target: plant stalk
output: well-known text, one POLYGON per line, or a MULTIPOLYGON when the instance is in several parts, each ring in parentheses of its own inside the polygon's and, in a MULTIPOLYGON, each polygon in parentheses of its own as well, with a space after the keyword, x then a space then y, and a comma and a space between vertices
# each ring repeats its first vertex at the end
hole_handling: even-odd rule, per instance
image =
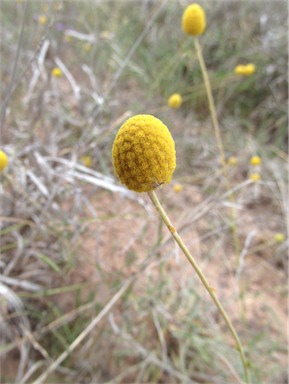
MULTIPOLYGON (((214 130, 215 135, 220 157, 221 164, 226 183, 226 187, 231 203, 234 199, 233 195, 234 194, 230 193, 231 187, 228 174, 223 143, 217 117, 213 95, 206 65, 203 56, 201 46, 199 42, 198 38, 194 38, 195 47, 203 78, 207 95, 208 102, 214 130)), ((231 225, 231 229, 233 236, 236 254, 239 256, 240 248, 239 240, 237 232, 235 216, 235 211, 233 207, 230 210, 231 225)))
POLYGON ((228 316, 225 310, 216 295, 212 286, 208 282, 205 276, 197 264, 174 227, 161 204, 155 192, 151 190, 148 194, 150 198, 158 212, 160 216, 168 228, 175 240, 195 270, 202 283, 211 297, 229 329, 236 343, 237 349, 240 355, 244 370, 245 373, 246 383, 250 384, 250 380, 249 373, 245 356, 243 348, 240 340, 237 333, 228 316))

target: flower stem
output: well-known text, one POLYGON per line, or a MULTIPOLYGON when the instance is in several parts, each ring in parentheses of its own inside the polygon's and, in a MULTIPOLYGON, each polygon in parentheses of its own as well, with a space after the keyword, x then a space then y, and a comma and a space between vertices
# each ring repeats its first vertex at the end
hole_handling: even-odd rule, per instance
POLYGON ((237 349, 240 355, 244 370, 245 374, 246 382, 248 384, 250 383, 249 371, 248 370, 247 363, 242 345, 237 333, 228 316, 225 310, 216 295, 212 286, 208 282, 205 276, 197 264, 174 227, 161 204, 155 192, 151 190, 148 194, 150 198, 158 212, 160 216, 168 228, 175 240, 185 255, 190 263, 193 267, 204 286, 211 297, 229 329, 236 343, 237 349))
MULTIPOLYGON (((225 157, 224 148, 222 140, 221 133, 219 126, 213 96, 209 76, 203 56, 201 46, 199 42, 198 38, 194 38, 194 42, 198 60, 199 62, 204 82, 207 95, 209 107, 211 115, 213 126, 218 148, 219 151, 221 164, 226 183, 227 192, 230 192, 231 187, 229 179, 225 157)), ((231 229, 233 236, 235 248, 235 252, 238 257, 240 250, 239 240, 237 232, 235 216, 235 211, 233 207, 230 209, 231 229)), ((232 203, 234 198, 232 193, 229 193, 229 197, 232 203)))

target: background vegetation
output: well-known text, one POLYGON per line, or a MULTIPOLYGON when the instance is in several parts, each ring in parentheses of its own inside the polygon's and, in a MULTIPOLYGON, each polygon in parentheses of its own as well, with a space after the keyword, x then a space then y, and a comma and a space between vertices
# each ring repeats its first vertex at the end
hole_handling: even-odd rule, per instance
POLYGON ((223 323, 187 261, 179 252, 155 213, 147 196, 130 192, 115 179, 111 162, 111 147, 118 128, 128 117, 138 113, 149 113, 159 118, 169 127, 176 142, 177 166, 172 183, 159 188, 157 192, 179 232, 209 278, 239 333, 249 358, 253 383, 288 383, 286 332, 287 316, 288 190, 287 157, 288 141, 288 88, 287 1, 201 1, 207 16, 207 30, 200 39, 212 86, 227 159, 235 155, 238 164, 229 168, 230 183, 234 191, 234 202, 227 198, 225 181, 222 175, 203 82, 192 39, 181 32, 181 18, 188 1, 15 1, 1 0, 1 148, 9 155, 9 165, 1 175, 1 238, 0 285, 2 382, 41 383, 241 383, 242 369, 234 344, 223 323), (234 75, 234 66, 249 62, 256 64, 256 73, 244 79, 234 75), (230 229, 229 207, 234 207, 240 250, 236 253, 230 229), (173 91, 183 95, 183 105, 177 110, 168 109, 167 99, 173 91), (250 158, 256 154, 263 158, 260 167, 250 166, 250 158), (257 172, 262 176, 258 182, 250 181, 250 175, 257 172), (61 76, 52 75, 55 67, 60 68, 61 76))

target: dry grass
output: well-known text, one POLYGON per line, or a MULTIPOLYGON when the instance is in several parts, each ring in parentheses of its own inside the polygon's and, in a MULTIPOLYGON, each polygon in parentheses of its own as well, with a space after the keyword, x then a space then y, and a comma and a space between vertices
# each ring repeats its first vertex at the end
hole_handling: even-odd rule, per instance
POLYGON ((288 226, 287 87, 286 2, 202 2, 208 15, 208 30, 201 40, 216 101, 226 156, 236 155, 239 163, 229 169, 231 187, 234 192, 234 202, 229 199, 221 170, 200 72, 191 41, 181 33, 180 18, 186 2, 171 1, 109 2, 67 2, 1 1, 1 7, 1 147, 9 156, 9 166, 1 175, 0 193, 1 197, 0 291, 2 382, 37 383, 119 383, 231 383, 242 382, 242 368, 233 342, 197 278, 154 212, 147 196, 129 191, 115 179, 111 162, 111 146, 118 128, 129 116, 139 113, 151 113, 163 120, 169 127, 176 142, 177 168, 171 185, 164 186, 157 191, 173 222, 216 290, 240 335, 249 357, 253 383, 287 383, 287 352, 286 339, 287 317, 288 226), (241 61, 256 62, 257 74, 245 80, 234 78, 232 68, 241 61), (256 184, 248 179, 253 170, 248 161, 255 154, 262 156, 261 180, 256 184), (182 93, 185 101, 181 109, 174 111, 166 106, 167 95, 175 91, 182 93), (231 205, 235 210, 240 252, 235 252, 228 211, 231 205), (59 79, 50 75, 53 67, 59 67, 63 74, 59 79), (86 155, 91 156, 92 166, 87 168, 80 159, 86 155), (278 243, 274 238, 276 233, 284 233, 285 241, 278 243), (41 25, 38 21, 39 15, 46 15, 48 23, 41 25), (172 187, 178 182, 184 189, 177 194, 172 187))

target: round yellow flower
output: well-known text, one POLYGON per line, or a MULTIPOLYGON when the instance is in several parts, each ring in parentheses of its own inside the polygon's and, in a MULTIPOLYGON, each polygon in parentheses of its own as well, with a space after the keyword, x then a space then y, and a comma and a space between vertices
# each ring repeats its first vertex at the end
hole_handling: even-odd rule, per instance
POLYGON ((238 161, 237 157, 233 156, 232 156, 228 158, 228 165, 233 166, 235 166, 236 165, 238 161))
POLYGON ((255 182, 259 181, 261 179, 261 175, 258 173, 252 173, 251 175, 250 173, 249 179, 255 182))
POLYGON ((245 74, 246 76, 250 76, 256 72, 256 66, 254 64, 250 63, 251 64, 247 64, 245 67, 245 74))
POLYGON ((86 155, 86 156, 81 157, 81 162, 87 167, 91 167, 92 165, 92 160, 91 156, 86 155))
POLYGON ((0 152, 0 171, 2 171, 7 167, 8 163, 8 157, 5 152, 4 153, 1 149, 0 152))
POLYGON ((245 76, 251 76, 256 70, 256 66, 254 64, 250 63, 251 64, 243 65, 237 65, 234 70, 234 72, 236 75, 245 76))
POLYGON ((58 77, 62 76, 62 72, 60 68, 56 67, 54 68, 53 68, 52 72, 51 72, 54 77, 58 77))
POLYGON ((258 156, 253 156, 252 158, 251 156, 250 163, 252 166, 258 166, 260 165, 262 161, 260 157, 258 156))
POLYGON ((83 43, 83 48, 86 52, 90 52, 92 48, 92 47, 91 43, 85 43, 84 45, 83 43))
POLYGON ((206 27, 206 18, 205 13, 203 9, 200 5, 196 4, 190 4, 185 10, 183 14, 182 21, 182 28, 185 33, 189 35, 197 36, 202 34, 204 31, 206 27))
POLYGON ((244 75, 245 71, 245 66, 243 65, 237 65, 234 69, 234 73, 237 75, 242 75, 240 76, 244 75))
POLYGON ((40 17, 39 15, 38 22, 40 25, 45 25, 47 22, 47 17, 45 15, 41 15, 40 17))
POLYGON ((130 118, 120 127, 115 139, 112 150, 112 158, 115 171, 121 182, 127 186, 127 188, 138 192, 148 192, 153 190, 158 186, 165 183, 169 183, 176 166, 176 159, 175 144, 169 130, 160 120, 153 116, 145 115, 137 115, 130 118))
POLYGON ((282 233, 276 233, 274 237, 274 240, 279 243, 281 243, 285 241, 285 235, 282 233))
POLYGON ((183 189, 183 185, 179 184, 175 184, 173 187, 174 191, 177 193, 181 192, 183 189))
POLYGON ((175 93, 171 95, 168 100, 168 106, 171 108, 179 108, 181 106, 182 102, 182 98, 180 94, 179 93, 175 93))

